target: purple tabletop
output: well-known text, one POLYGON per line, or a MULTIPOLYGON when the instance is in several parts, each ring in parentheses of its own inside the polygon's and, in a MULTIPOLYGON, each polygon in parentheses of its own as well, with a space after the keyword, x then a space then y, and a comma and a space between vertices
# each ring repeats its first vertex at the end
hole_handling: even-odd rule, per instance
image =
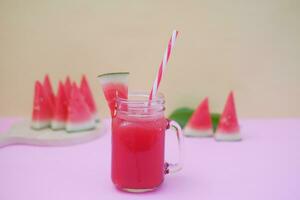
MULTIPOLYGON (((138 199, 188 199, 245 200, 249 199, 300 200, 300 119, 250 119, 241 121, 243 141, 239 142, 217 142, 210 138, 185 138, 184 147, 184 169, 176 174, 166 175, 163 185, 157 191, 141 194, 134 194, 122 192, 115 189, 110 179, 110 133, 103 134, 99 139, 88 143, 65 147, 43 147, 19 145, 8 146, 0 149, 0 200, 46 200, 50 199, 61 200, 138 199)), ((177 151, 175 134, 167 133, 166 158, 172 161, 176 160, 177 151)), ((2 118, 0 122, 0 132, 4 132, 14 120, 2 118)))

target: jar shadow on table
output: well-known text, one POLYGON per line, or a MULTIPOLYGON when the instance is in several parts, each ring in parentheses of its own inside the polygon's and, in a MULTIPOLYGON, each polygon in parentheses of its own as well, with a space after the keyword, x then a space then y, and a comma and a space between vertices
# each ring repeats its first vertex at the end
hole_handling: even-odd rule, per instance
POLYGON ((198 188, 207 189, 207 184, 202 180, 195 176, 190 176, 190 174, 185 174, 184 168, 183 171, 178 173, 177 175, 168 176, 164 183, 163 187, 160 189, 165 193, 174 193, 175 191, 178 192, 183 193, 188 192, 192 192, 193 188, 198 188))
POLYGON ((193 189, 198 188, 200 188, 204 190, 207 190, 207 185, 202 181, 194 177, 188 177, 184 175, 184 172, 181 172, 176 175, 167 175, 165 178, 164 182, 159 187, 154 190, 142 193, 135 193, 127 192, 123 190, 115 189, 117 188, 112 187, 112 189, 120 194, 125 195, 135 196, 138 195, 144 196, 151 195, 161 195, 159 194, 167 195, 171 194, 173 195, 176 193, 180 194, 184 194, 194 192, 193 189))

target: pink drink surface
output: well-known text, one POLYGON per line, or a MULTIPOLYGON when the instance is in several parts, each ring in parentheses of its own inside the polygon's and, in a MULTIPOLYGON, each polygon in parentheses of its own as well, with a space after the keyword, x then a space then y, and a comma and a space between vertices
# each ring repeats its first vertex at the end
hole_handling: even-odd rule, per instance
POLYGON ((165 131, 167 124, 167 120, 162 116, 143 119, 137 117, 119 116, 118 115, 113 119, 112 126, 112 180, 118 188, 143 189, 155 188, 161 184, 164 178, 164 149, 165 131))

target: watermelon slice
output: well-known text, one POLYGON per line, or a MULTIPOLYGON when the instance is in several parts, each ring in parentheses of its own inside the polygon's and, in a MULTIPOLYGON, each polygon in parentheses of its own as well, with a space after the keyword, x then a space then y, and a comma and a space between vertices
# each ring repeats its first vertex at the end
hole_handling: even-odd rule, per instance
POLYGON ((60 80, 59 84, 58 91, 55 101, 55 105, 53 114, 53 118, 51 124, 51 128, 55 130, 57 130, 64 129, 67 118, 68 111, 67 105, 68 107, 67 98, 65 93, 65 89, 63 84, 60 80))
POLYGON ((91 91, 87 80, 85 76, 86 75, 83 75, 81 81, 80 90, 88 106, 96 121, 97 122, 101 121, 99 119, 99 118, 93 96, 91 91))
POLYGON ((48 74, 46 74, 44 78, 44 82, 43 85, 46 97, 47 101, 48 100, 51 107, 51 111, 53 114, 53 110, 55 105, 55 95, 54 95, 52 87, 48 74))
POLYGON ((77 83, 73 83, 71 95, 68 103, 68 116, 67 120, 66 129, 69 132, 81 131, 93 129, 95 128, 95 121, 93 116, 80 91, 80 90, 76 84, 77 83))
POLYGON ((49 126, 51 122, 52 116, 52 114, 49 102, 46 98, 45 91, 42 85, 39 81, 36 81, 35 84, 35 90, 33 107, 32 116, 32 120, 31 127, 34 129, 41 129, 49 126))
POLYGON ((72 86, 71 85, 71 81, 68 75, 65 82, 65 91, 67 99, 69 99, 71 95, 71 90, 72 86))
POLYGON ((199 137, 208 137, 213 136, 213 126, 210 115, 209 108, 208 98, 205 98, 200 104, 191 117, 188 122, 184 130, 185 137, 186 136, 199 137))
POLYGON ((111 116, 113 117, 115 116, 116 104, 115 106, 116 97, 126 98, 127 100, 128 94, 128 78, 129 72, 120 72, 116 73, 110 73, 99 75, 98 78, 102 87, 104 94, 111 112, 111 116))
POLYGON ((216 131, 215 138, 216 140, 225 141, 234 141, 241 140, 240 132, 239 134, 240 129, 237 117, 234 99, 233 92, 231 91, 227 99, 227 101, 225 107, 221 116, 221 118, 217 128, 217 133, 216 131))

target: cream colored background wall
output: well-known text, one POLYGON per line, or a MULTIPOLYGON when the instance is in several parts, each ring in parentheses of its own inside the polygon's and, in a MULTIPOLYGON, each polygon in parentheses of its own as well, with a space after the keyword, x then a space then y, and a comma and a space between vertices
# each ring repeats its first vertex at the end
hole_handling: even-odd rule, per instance
POLYGON ((150 90, 151 85, 171 31, 175 28, 181 31, 160 90, 165 93, 167 99, 168 113, 176 107, 184 105, 194 107, 205 97, 209 95, 212 111, 221 111, 227 94, 232 88, 235 92, 239 115, 245 117, 300 117, 300 6, 298 0, 237 0, 169 1, 149 1, 133 0, 129 1, 101 0, 53 0, 49 1, 27 0, 0 0, 0 90, 1 94, 0 115, 30 115, 31 110, 34 80, 43 78, 45 73, 49 73, 51 78, 55 83, 69 74, 74 80, 79 80, 82 73, 87 74, 99 106, 102 117, 108 113, 101 91, 95 78, 100 73, 116 71, 131 71, 130 89, 150 90))

